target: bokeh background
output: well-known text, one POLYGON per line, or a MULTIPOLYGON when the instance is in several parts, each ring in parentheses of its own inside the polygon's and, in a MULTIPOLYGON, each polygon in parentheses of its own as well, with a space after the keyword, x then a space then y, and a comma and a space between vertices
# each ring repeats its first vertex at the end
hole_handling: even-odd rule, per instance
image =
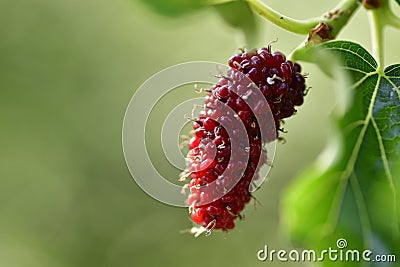
MULTIPOLYGON (((209 237, 196 238, 179 232, 191 227, 187 209, 168 206, 156 201, 144 193, 133 180, 125 166, 121 142, 122 123, 125 110, 133 93, 148 77, 168 66, 186 61, 205 60, 225 63, 227 58, 244 42, 241 33, 227 26, 211 8, 175 19, 159 16, 142 2, 123 0, 0 0, 0 267, 131 266, 262 266, 285 266, 289 263, 259 263, 256 257, 257 251, 265 245, 275 249, 293 247, 280 225, 279 207, 281 195, 294 176, 314 159, 323 148, 330 131, 329 119, 337 98, 335 85, 313 65, 304 64, 304 72, 309 72, 308 85, 312 87, 304 105, 285 125, 287 144, 278 143, 274 164, 267 181, 255 194, 260 203, 255 209, 251 203, 245 210, 245 219, 237 223, 236 230, 226 234, 215 232, 209 237)), ((284 13, 300 19, 318 15, 333 7, 330 1, 307 0, 303 2, 270 0, 269 4, 284 13)), ((274 47, 288 54, 304 37, 288 33, 260 20, 259 46, 279 38, 274 47)), ((360 11, 340 38, 361 42, 366 48, 370 48, 367 17, 364 11, 360 11)), ((395 62, 400 56, 397 44, 400 40, 399 35, 390 30, 387 45, 387 63, 395 62)), ((177 174, 175 169, 167 169, 165 174, 171 177, 177 174)), ((154 138, 160 140, 155 131, 154 138)))

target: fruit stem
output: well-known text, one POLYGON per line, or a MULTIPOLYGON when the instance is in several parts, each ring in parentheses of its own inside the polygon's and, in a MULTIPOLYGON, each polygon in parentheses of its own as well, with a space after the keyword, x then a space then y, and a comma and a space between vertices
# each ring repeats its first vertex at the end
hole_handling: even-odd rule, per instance
POLYGON ((361 4, 358 0, 342 0, 336 7, 329 12, 323 15, 324 19, 320 22, 325 23, 329 26, 330 30, 330 34, 332 38, 336 38, 342 29, 347 23, 361 4))
POLYGON ((262 2, 261 0, 246 0, 254 11, 266 19, 280 27, 294 33, 303 34, 310 34, 320 25, 326 25, 329 30, 328 34, 331 39, 335 38, 340 31, 347 22, 354 12, 360 5, 359 0, 342 0, 335 8, 321 16, 305 20, 299 20, 293 19, 278 12, 262 2))
POLYGON ((313 53, 315 45, 324 42, 335 39, 340 32, 358 8, 360 6, 360 2, 357 0, 342 0, 336 7, 329 12, 325 13, 322 18, 319 22, 314 28, 310 29, 308 38, 296 48, 288 55, 288 59, 290 59, 294 61, 299 60, 310 62, 314 62, 315 53, 313 53))

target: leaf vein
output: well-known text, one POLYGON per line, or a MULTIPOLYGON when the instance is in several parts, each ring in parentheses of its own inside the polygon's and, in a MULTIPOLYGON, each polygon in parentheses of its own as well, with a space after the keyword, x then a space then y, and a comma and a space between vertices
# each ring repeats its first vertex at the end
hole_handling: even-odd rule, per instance
MULTIPOLYGON (((393 214, 396 214, 397 210, 396 204, 397 202, 397 198, 395 186, 394 184, 392 175, 390 169, 386 151, 383 141, 383 139, 378 126, 375 120, 372 116, 371 121, 373 126, 376 134, 380 151, 381 157, 383 164, 385 174, 387 178, 394 201, 393 204, 393 214)), ((394 232, 397 233, 399 229, 397 228, 398 222, 398 218, 399 217, 395 216, 395 220, 392 223, 394 232)))
POLYGON ((367 237, 371 236, 372 231, 371 229, 371 225, 368 214, 368 210, 365 201, 357 176, 354 172, 350 179, 351 186, 353 190, 357 208, 359 212, 361 223, 362 232, 364 237, 363 239, 364 245, 364 247, 371 247, 369 240, 371 240, 367 237))
POLYGON ((369 65, 374 71, 376 70, 376 66, 373 65, 368 61, 361 55, 356 52, 353 51, 348 49, 336 47, 327 47, 328 50, 338 50, 347 52, 352 54, 356 56, 369 65))

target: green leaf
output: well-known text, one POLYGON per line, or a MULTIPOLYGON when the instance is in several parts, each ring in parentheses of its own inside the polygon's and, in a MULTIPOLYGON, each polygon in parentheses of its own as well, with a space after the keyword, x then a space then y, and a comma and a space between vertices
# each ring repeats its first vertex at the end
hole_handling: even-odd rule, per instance
POLYGON ((227 24, 244 32, 248 45, 252 45, 252 43, 255 43, 257 36, 257 31, 258 29, 254 12, 251 9, 248 3, 245 1, 237 0, 239 1, 234 1, 221 4, 215 5, 216 10, 227 24))
POLYGON ((243 32, 248 43, 247 45, 251 45, 257 41, 257 25, 255 15, 246 1, 242 0, 161 0, 135 0, 140 1, 151 7, 154 11, 162 15, 170 17, 174 17, 193 12, 206 7, 213 7, 223 20, 225 22, 232 27, 243 31, 243 32))
POLYGON ((400 0, 395 0, 399 5, 400 5, 400 0))
MULTIPOLYGON (((344 237, 348 243, 347 249, 371 250, 374 254, 396 254, 396 259, 400 259, 399 251, 400 245, 400 92, 400 64, 389 66, 384 71, 379 69, 375 60, 365 49, 355 43, 340 41, 334 41, 323 44, 324 48, 338 57, 342 68, 349 75, 353 97, 351 103, 345 112, 336 118, 335 129, 327 149, 322 153, 318 160, 304 171, 288 189, 284 197, 282 213, 285 226, 294 241, 309 249, 321 250, 330 248, 337 249, 336 240, 344 237)), ((341 262, 339 266, 375 266, 359 262, 341 262)), ((333 262, 326 259, 323 266, 337 266, 338 262, 333 262)))
POLYGON ((230 26, 243 32, 248 45, 250 46, 257 42, 257 33, 258 27, 256 21, 255 15, 246 1, 242 0, 195 0, 197 1, 189 0, 135 0, 142 2, 159 14, 170 17, 175 17, 196 11, 207 6, 214 7, 217 13, 221 16, 222 20, 230 26))
POLYGON ((173 17, 181 15, 192 12, 207 6, 212 5, 233 1, 235 0, 137 0, 147 5, 151 8, 156 12, 162 15, 167 16, 173 17))

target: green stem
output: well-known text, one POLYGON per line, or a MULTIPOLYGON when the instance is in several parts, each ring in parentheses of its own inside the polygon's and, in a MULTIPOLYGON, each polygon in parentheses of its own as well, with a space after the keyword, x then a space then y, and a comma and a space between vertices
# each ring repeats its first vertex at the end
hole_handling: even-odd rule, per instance
POLYGON ((280 27, 289 31, 300 34, 306 34, 319 22, 321 18, 312 19, 308 20, 296 20, 282 14, 263 3, 259 0, 247 0, 253 11, 257 13, 261 16, 280 27))
POLYGON ((297 46, 286 58, 292 61, 302 60, 308 62, 313 62, 314 58, 314 54, 312 53, 314 45, 308 43, 306 39, 306 41, 297 46))
POLYGON ((390 9, 387 14, 387 17, 386 17, 388 24, 389 25, 391 26, 399 29, 400 27, 400 18, 395 15, 391 9, 390 9))
POLYGON ((375 58, 378 62, 378 66, 379 70, 383 70, 384 66, 384 31, 386 26, 392 26, 400 29, 400 20, 393 12, 391 8, 388 0, 384 0, 380 7, 368 11, 371 33, 372 51, 375 58))
POLYGON ((334 38, 348 21, 354 12, 358 7, 360 5, 358 0, 343 0, 332 10, 321 16, 305 20, 296 20, 281 14, 259 0, 246 0, 253 10, 261 16, 282 28, 295 33, 302 34, 307 34, 321 23, 328 25, 330 29, 330 37, 334 38))
POLYGON ((358 8, 359 8, 360 4, 359 0, 343 0, 330 12, 333 13, 337 12, 336 17, 335 19, 335 15, 333 15, 329 18, 325 18, 322 22, 326 23, 331 29, 330 35, 335 39, 342 29, 348 22, 358 8))
POLYGON ((378 69, 382 71, 384 64, 384 41, 383 43, 384 35, 384 24, 382 20, 381 21, 381 17, 382 13, 377 10, 372 10, 370 11, 369 12, 369 18, 371 30, 372 54, 373 53, 374 58, 377 60, 378 64, 378 69))
POLYGON ((384 20, 384 24, 388 26, 391 26, 396 28, 400 28, 400 19, 397 15, 396 16, 392 10, 388 1, 385 1, 382 6, 378 9, 380 13, 381 19, 384 20))

